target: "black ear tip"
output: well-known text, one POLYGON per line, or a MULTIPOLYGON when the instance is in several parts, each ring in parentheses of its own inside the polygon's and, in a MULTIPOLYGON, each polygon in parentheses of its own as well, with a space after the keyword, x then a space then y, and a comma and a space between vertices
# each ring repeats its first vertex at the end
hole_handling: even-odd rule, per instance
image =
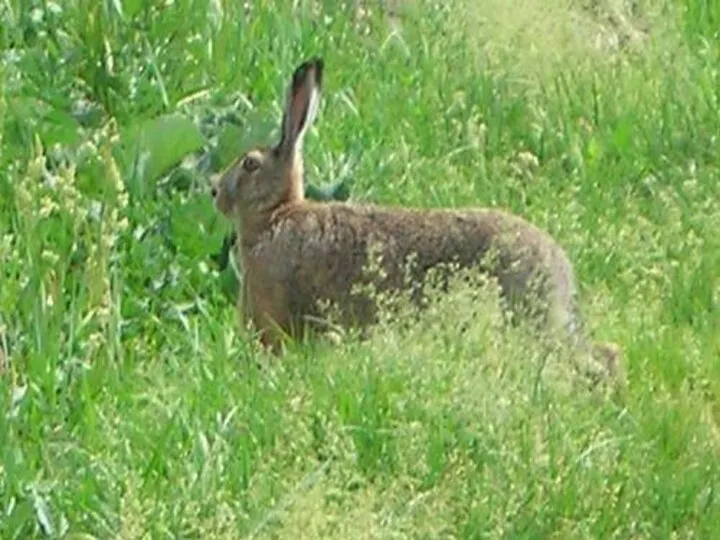
POLYGON ((296 69, 293 78, 294 85, 296 85, 302 81, 307 75, 308 71, 313 70, 315 73, 315 78, 318 84, 321 84, 324 66, 324 60, 321 56, 316 56, 301 63, 296 69))
POLYGON ((308 68, 322 69, 323 65, 324 65, 324 61, 323 57, 318 55, 318 56, 311 57, 304 61, 302 65, 308 68))

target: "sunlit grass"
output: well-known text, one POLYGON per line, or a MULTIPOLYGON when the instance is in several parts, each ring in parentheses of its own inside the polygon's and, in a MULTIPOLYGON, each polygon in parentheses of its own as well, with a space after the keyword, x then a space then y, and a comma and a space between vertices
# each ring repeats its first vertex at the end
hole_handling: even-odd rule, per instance
POLYGON ((0 395, 0 537, 9 538, 82 534, 97 538, 182 537, 372 538, 403 537, 713 537, 720 509, 715 487, 720 484, 720 313, 720 141, 719 8, 710 2, 637 2, 634 12, 620 2, 512 1, 459 2, 447 8, 417 1, 400 2, 392 25, 374 3, 369 15, 332 2, 252 3, 187 0, 159 3, 70 1, 45 4, 15 0, 0 5, 0 352, 7 357, 0 395), (287 78, 299 60, 323 54, 327 68, 321 114, 306 143, 308 181, 322 189, 347 176, 351 199, 417 206, 493 205, 509 208, 550 231, 568 251, 580 279, 584 312, 596 338, 618 342, 625 351, 626 392, 612 399, 576 388, 559 357, 541 372, 540 350, 520 330, 497 327, 491 302, 471 321, 476 306, 460 291, 434 307, 416 325, 388 324, 365 339, 293 347, 282 360, 269 358, 238 335, 229 274, 213 261, 230 227, 213 210, 206 181, 248 143, 273 136, 287 78))

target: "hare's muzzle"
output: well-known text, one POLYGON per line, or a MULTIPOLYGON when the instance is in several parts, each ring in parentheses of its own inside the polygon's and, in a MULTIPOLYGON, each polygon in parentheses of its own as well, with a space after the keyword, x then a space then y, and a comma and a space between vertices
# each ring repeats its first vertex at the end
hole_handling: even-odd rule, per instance
POLYGON ((210 193, 213 199, 217 197, 219 190, 220 175, 214 174, 210 179, 210 193))
POLYGON ((228 216, 231 211, 231 202, 228 198, 226 193, 221 189, 222 185, 222 175, 215 175, 211 178, 210 187, 210 192, 215 208, 223 214, 228 216))

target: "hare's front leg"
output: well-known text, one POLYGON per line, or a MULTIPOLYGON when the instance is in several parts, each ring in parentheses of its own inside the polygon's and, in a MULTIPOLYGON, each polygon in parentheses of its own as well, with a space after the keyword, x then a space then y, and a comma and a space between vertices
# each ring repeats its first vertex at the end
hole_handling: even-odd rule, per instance
POLYGON ((253 308, 253 303, 252 292, 246 276, 243 280, 242 285, 237 298, 236 305, 238 316, 238 324, 242 334, 247 335, 254 330, 258 332, 260 341, 263 346, 274 352, 278 350, 279 343, 274 342, 268 330, 263 317, 258 316, 253 308))
POLYGON ((250 321, 258 333, 261 344, 275 354, 280 354, 284 338, 293 336, 291 322, 292 318, 288 308, 287 297, 283 288, 278 286, 274 286, 264 283, 258 283, 253 286, 249 285, 244 291, 243 308, 243 317, 250 321))
POLYGON ((241 332, 247 331, 252 320, 250 304, 251 300, 249 294, 249 288, 246 279, 243 279, 239 293, 236 300, 236 306, 238 317, 238 322, 241 332))

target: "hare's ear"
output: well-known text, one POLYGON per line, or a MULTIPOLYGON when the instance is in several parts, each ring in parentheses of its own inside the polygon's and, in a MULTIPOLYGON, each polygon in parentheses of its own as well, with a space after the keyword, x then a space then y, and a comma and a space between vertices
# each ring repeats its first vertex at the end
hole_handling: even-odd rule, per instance
POLYGON ((303 138, 309 126, 313 121, 317 113, 322 85, 323 69, 323 58, 314 58, 303 63, 295 70, 287 95, 287 100, 283 117, 281 139, 276 147, 281 156, 288 157, 302 150, 303 138))

